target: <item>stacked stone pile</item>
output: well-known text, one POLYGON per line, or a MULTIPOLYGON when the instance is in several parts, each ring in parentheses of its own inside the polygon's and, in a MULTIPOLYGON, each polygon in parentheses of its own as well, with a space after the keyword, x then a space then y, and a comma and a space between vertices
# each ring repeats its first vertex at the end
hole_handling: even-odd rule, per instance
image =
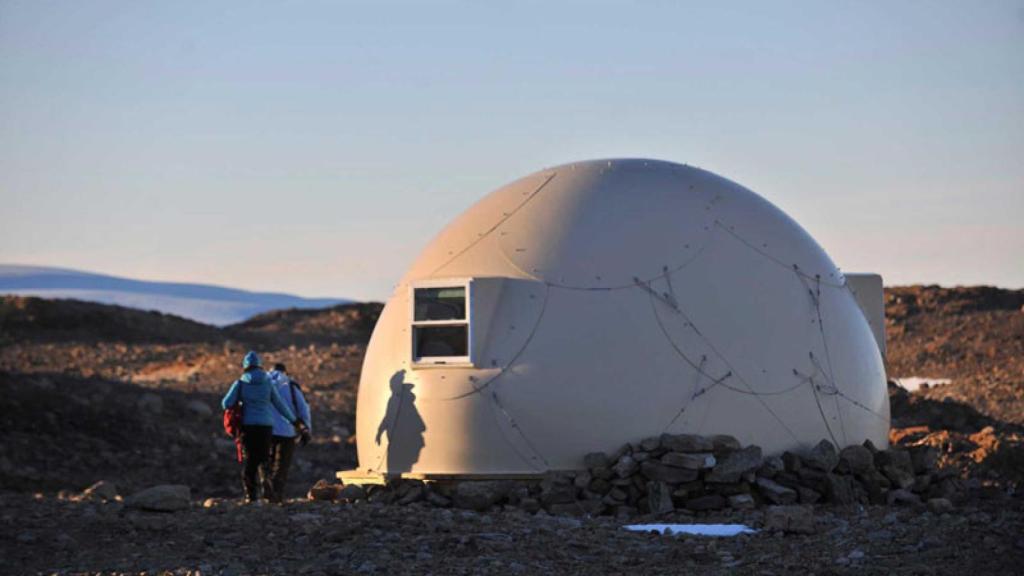
POLYGON ((640 514, 664 514, 680 509, 696 512, 729 508, 744 509, 765 505, 812 504, 861 504, 930 506, 935 511, 949 510, 963 493, 963 485, 954 471, 936 469, 937 451, 927 446, 879 450, 869 442, 838 450, 826 439, 804 453, 787 452, 778 456, 764 457, 760 446, 743 446, 732 436, 665 435, 626 445, 613 454, 593 453, 584 456, 585 469, 577 472, 547 474, 541 481, 500 481, 424 482, 405 480, 384 486, 352 487, 320 483, 310 491, 310 498, 326 500, 366 500, 402 504, 424 501, 435 506, 483 510, 502 505, 534 512, 543 509, 552 514, 614 515, 628 517, 640 514))

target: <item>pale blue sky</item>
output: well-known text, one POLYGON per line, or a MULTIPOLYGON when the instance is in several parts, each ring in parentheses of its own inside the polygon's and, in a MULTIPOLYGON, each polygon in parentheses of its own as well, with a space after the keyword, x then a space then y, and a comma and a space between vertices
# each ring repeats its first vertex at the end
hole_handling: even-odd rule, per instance
POLYGON ((705 167, 763 194, 802 223, 845 271, 880 271, 889 283, 1024 284, 1024 2, 537 2, 533 3, 251 2, 0 2, 0 7, 0 263, 54 265, 149 279, 210 282, 251 289, 362 298, 383 298, 427 240, 454 216, 494 187, 546 166, 595 157, 652 157, 705 167))

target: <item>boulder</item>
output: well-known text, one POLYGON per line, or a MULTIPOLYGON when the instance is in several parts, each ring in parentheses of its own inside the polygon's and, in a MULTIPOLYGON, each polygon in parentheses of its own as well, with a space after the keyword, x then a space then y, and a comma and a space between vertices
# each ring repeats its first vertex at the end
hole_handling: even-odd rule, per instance
POLYGON ((788 451, 783 453, 782 458, 786 471, 793 473, 797 473, 802 467, 803 463, 799 455, 788 451))
POLYGON ((577 473, 574 479, 574 485, 578 488, 583 489, 587 488, 591 483, 593 479, 592 474, 588 471, 584 471, 577 473))
POLYGON ((776 482, 784 486, 795 489, 801 485, 799 475, 786 471, 784 471, 775 475, 772 479, 776 482))
POLYGON ((896 487, 900 489, 909 489, 915 484, 915 478, 912 472, 910 472, 902 467, 894 464, 887 464, 881 467, 881 471, 888 480, 896 487))
POLYGON ((787 533, 810 534, 815 533, 815 522, 812 510, 809 506, 797 505, 790 505, 786 506, 769 506, 765 512, 765 530, 779 530, 787 533))
POLYGON ((90 500, 111 501, 116 499, 117 495, 117 488, 113 483, 101 480, 90 486, 82 492, 81 497, 84 500, 90 500))
POLYGON ((757 474, 767 478, 773 478, 778 474, 786 470, 782 459, 777 456, 772 456, 764 459, 762 466, 758 469, 757 474))
POLYGON ((714 450, 714 445, 711 439, 701 436, 690 434, 661 434, 660 443, 663 448, 670 451, 687 453, 692 452, 708 452, 714 450))
POLYGON ((731 483, 738 482, 743 474, 753 471, 761 465, 762 459, 762 454, 760 446, 749 446, 742 449, 729 452, 723 456, 706 476, 706 481, 712 483, 731 483))
POLYGON ((588 487, 590 491, 601 494, 607 494, 611 490, 612 486, 607 480, 599 478, 594 478, 591 482, 588 487))
POLYGON ((801 486, 796 489, 798 494, 798 499, 801 504, 816 504, 821 498, 821 494, 810 488, 801 486))
MULTIPOLYGON (((714 492, 727 497, 731 495, 740 494, 748 494, 752 492, 751 486, 754 482, 749 482, 745 480, 738 483, 716 484, 714 486, 714 492)), ((756 475, 754 480, 756 483, 756 475)))
POLYGON ((709 453, 691 453, 669 452, 661 456, 660 460, 664 465, 693 470, 699 470, 711 468, 716 464, 716 460, 713 454, 709 453))
POLYGON ((614 488, 605 496, 604 500, 609 503, 618 504, 624 503, 628 500, 628 496, 627 492, 618 488, 614 488))
POLYGON ((503 499, 507 494, 510 488, 508 483, 501 481, 481 480, 477 481, 465 481, 458 483, 454 490, 452 502, 455 507, 483 512, 503 499))
POLYGON ((883 486, 889 484, 888 480, 876 470, 872 468, 867 474, 855 476, 860 483, 866 493, 871 504, 880 505, 885 504, 886 500, 885 496, 882 490, 883 486))
POLYGON ((852 445, 844 448, 839 454, 840 461, 852 474, 865 475, 869 474, 874 467, 874 458, 871 452, 865 447, 861 445, 852 445))
POLYGON ((728 504, 730 508, 742 510, 755 508, 755 502, 752 496, 748 494, 737 494, 728 497, 728 504))
POLYGON ((896 489, 888 492, 887 497, 887 505, 906 505, 913 506, 921 504, 921 500, 919 496, 905 489, 896 489))
POLYGON ((674 507, 672 499, 671 489, 665 482, 652 481, 647 483, 647 489, 646 491, 649 509, 651 514, 665 514, 673 511, 674 507))
POLYGON ((741 449, 741 444, 736 438, 730 435, 713 435, 708 438, 712 444, 712 450, 717 454, 741 449))
POLYGON ((190 506, 191 500, 190 488, 185 485, 157 485, 135 493, 125 499, 125 505, 129 507, 152 511, 171 512, 186 509, 190 506))
POLYGON ((618 460, 613 467, 613 470, 616 476, 620 478, 626 478, 634 474, 638 470, 639 465, 633 457, 629 454, 623 454, 618 460))
POLYGON ((702 481, 698 480, 686 482, 673 486, 673 491, 672 496, 674 501, 678 507, 682 506, 689 499, 701 495, 705 493, 704 485, 702 481))
POLYGON ((725 507, 726 503, 726 498, 718 494, 711 494, 690 499, 685 502, 685 507, 690 510, 695 511, 717 510, 725 507))
POLYGON ((758 477, 756 483, 761 494, 769 501, 775 504, 792 504, 796 502, 798 493, 794 490, 781 485, 768 478, 758 477))
POLYGON ((914 468, 910 453, 905 450, 893 448, 888 450, 877 452, 874 456, 874 463, 877 469, 884 471, 885 467, 891 467, 900 471, 901 473, 912 476, 914 475, 914 468))
POLYGON ((656 437, 649 437, 642 440, 640 444, 640 448, 644 451, 649 452, 653 452, 661 448, 661 443, 660 438, 656 437))
MULTIPOLYGON (((424 498, 425 491, 423 485, 414 485, 401 496, 398 500, 398 505, 408 505, 416 502, 424 498)), ((339 499, 341 498, 341 494, 339 491, 339 499)))
POLYGON ((826 496, 829 502, 839 505, 849 505, 856 503, 856 498, 853 486, 853 479, 848 476, 843 476, 835 474, 826 474, 823 483, 826 496))
POLYGON ((340 484, 332 483, 326 480, 322 479, 316 482, 307 493, 307 499, 318 501, 332 501, 336 500, 343 486, 340 484))
POLYGON ((823 439, 814 447, 803 456, 803 463, 810 467, 823 472, 830 472, 835 468, 839 461, 839 457, 835 447, 830 441, 823 439))
POLYGON ((826 473, 814 468, 804 466, 796 474, 801 484, 812 487, 824 490, 824 484, 826 473))
POLYGON ((664 482, 674 484, 696 480, 699 474, 697 470, 668 466, 656 461, 646 461, 641 466, 641 472, 649 480, 664 482))

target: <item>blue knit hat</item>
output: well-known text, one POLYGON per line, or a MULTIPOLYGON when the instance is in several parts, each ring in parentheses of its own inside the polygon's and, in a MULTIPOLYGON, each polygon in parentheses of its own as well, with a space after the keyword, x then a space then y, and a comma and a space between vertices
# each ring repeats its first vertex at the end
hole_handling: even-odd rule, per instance
POLYGON ((260 367, 262 363, 260 358, 258 354, 254 351, 249 351, 245 356, 242 362, 243 369, 247 369, 251 367, 260 367))

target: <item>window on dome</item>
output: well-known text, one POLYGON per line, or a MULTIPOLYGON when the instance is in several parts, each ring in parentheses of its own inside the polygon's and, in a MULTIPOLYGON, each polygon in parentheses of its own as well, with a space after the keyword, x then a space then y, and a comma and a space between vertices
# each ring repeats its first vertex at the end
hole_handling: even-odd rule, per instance
POLYGON ((412 354, 414 365, 471 365, 471 327, 470 312, 471 280, 432 282, 414 283, 412 290, 412 354))

